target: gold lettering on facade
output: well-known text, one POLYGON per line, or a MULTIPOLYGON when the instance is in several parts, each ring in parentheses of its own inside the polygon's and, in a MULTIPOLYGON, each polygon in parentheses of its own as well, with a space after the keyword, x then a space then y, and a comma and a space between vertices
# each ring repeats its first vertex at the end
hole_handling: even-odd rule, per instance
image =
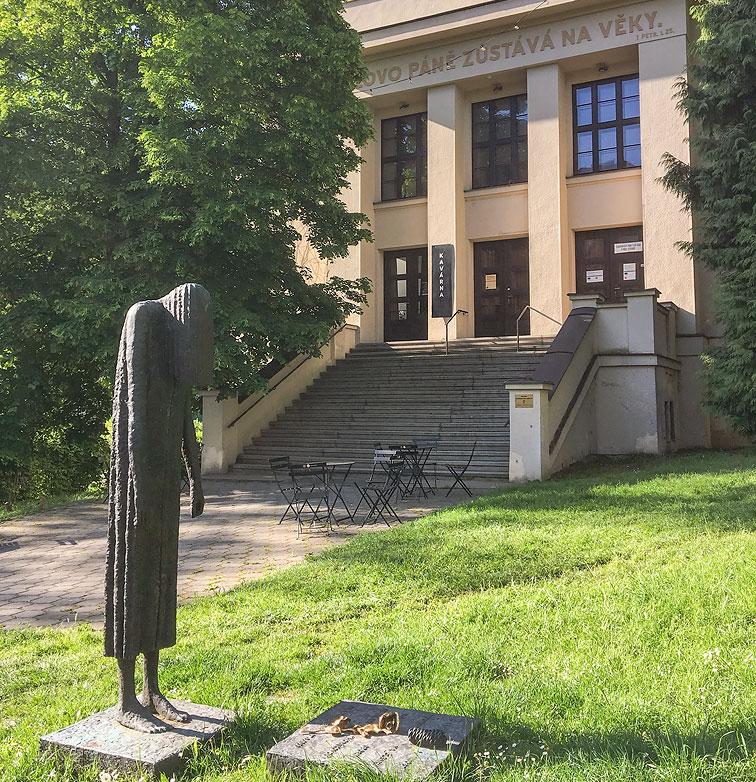
POLYGON ((423 52, 408 61, 376 65, 369 69, 367 77, 359 89, 365 90, 427 75, 441 75, 458 67, 479 69, 488 64, 519 57, 532 58, 544 53, 566 49, 574 49, 597 40, 616 40, 618 45, 623 45, 631 39, 637 42, 674 35, 675 29, 658 21, 659 10, 637 13, 637 7, 630 6, 631 10, 613 15, 555 29, 551 28, 523 32, 515 37, 496 37, 484 46, 469 44, 458 50, 423 52))

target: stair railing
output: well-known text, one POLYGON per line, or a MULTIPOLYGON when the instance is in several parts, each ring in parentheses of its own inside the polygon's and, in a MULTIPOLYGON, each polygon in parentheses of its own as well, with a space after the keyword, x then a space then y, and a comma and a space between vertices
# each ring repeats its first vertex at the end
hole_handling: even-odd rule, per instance
MULTIPOLYGON (((264 393, 254 401, 241 413, 227 425, 229 429, 236 425, 242 418, 259 404, 264 399, 284 382, 295 372, 314 356, 312 355, 306 355, 271 387, 266 388, 264 393)), ((330 333, 327 339, 317 346, 319 351, 332 341, 335 336, 341 332, 349 324, 345 323, 342 326, 330 333)))
POLYGON ((516 322, 516 352, 520 352, 520 323, 525 314, 531 311, 535 312, 561 327, 564 324, 536 308, 531 305, 526 305, 520 313, 516 322))

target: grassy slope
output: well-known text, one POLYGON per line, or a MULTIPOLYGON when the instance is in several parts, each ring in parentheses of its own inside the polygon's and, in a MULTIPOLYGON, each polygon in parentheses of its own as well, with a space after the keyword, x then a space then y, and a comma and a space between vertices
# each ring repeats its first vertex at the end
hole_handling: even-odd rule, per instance
MULTIPOLYGON (((200 600, 179 610, 179 644, 164 654, 163 683, 174 695, 236 708, 241 716, 225 745, 204 754, 188 769, 187 778, 225 781, 263 779, 263 750, 313 714, 343 697, 482 716, 484 727, 473 751, 452 775, 497 780, 622 780, 751 782, 756 779, 756 532, 756 450, 728 454, 693 454, 669 460, 641 460, 624 466, 584 468, 563 479, 514 489, 386 532, 363 537, 264 580, 222 596, 200 600)), ((115 666, 100 656, 100 634, 84 628, 0 633, 0 778, 5 782, 48 779, 52 767, 36 755, 37 736, 114 702, 115 666)))

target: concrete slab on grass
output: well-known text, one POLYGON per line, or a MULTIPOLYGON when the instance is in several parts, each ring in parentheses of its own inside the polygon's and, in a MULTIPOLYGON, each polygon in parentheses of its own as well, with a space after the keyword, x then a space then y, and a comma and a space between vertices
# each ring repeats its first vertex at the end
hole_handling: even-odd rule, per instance
POLYGON ((290 772, 303 777, 306 764, 324 765, 355 764, 364 765, 377 772, 411 780, 425 780, 463 746, 477 724, 477 720, 467 717, 440 714, 356 701, 341 701, 315 718, 269 750, 266 756, 268 767, 273 773, 290 772), (400 726, 397 734, 364 737, 355 734, 335 735, 323 731, 339 716, 346 716, 356 725, 374 723, 383 712, 399 712, 400 726), (430 730, 440 729, 449 737, 448 750, 425 749, 411 744, 407 734, 414 727, 430 730))

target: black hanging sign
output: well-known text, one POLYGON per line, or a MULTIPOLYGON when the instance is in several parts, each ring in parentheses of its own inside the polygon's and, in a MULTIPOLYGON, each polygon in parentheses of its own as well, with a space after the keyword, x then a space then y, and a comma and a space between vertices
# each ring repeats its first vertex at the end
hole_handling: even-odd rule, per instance
POLYGON ((454 297, 454 278, 455 256, 454 245, 446 244, 444 245, 433 245, 432 250, 432 317, 440 317, 449 318, 453 315, 454 297))

